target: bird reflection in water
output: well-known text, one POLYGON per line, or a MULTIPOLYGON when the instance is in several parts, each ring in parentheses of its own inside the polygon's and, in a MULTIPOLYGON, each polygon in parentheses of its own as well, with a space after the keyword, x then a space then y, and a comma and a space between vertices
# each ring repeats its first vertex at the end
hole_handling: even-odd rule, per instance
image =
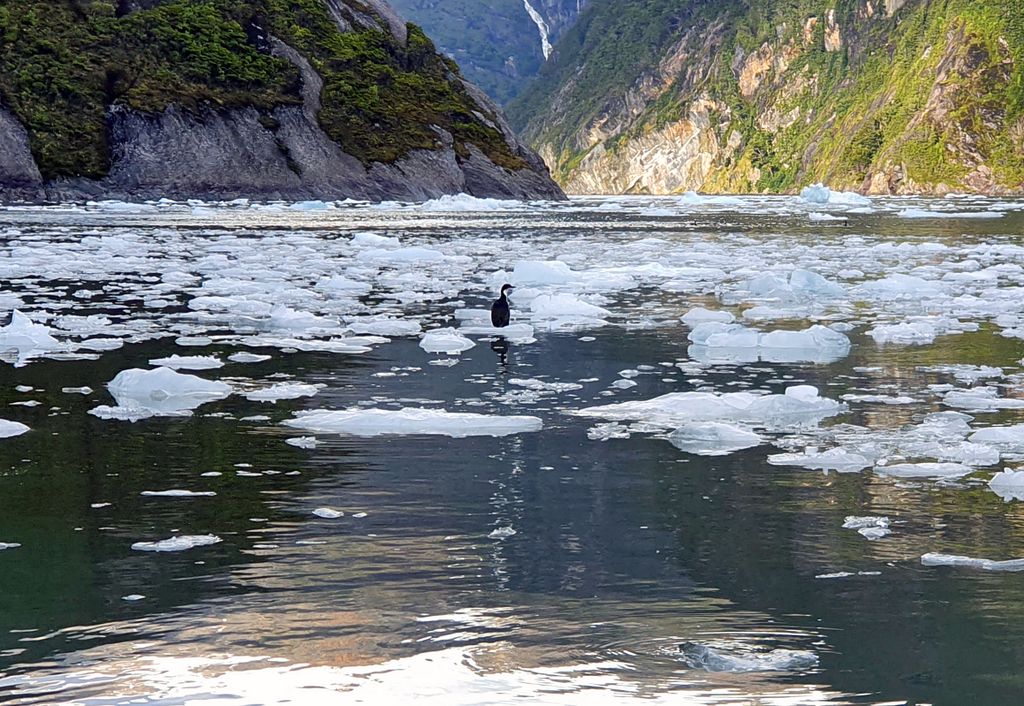
POLYGON ((502 336, 498 336, 492 340, 490 347, 498 356, 502 372, 508 372, 510 344, 506 338, 502 336))

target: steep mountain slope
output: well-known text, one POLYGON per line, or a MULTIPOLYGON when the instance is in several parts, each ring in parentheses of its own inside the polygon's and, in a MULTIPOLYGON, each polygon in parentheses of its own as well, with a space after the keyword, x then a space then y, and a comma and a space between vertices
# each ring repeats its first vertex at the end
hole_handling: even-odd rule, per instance
POLYGON ((1024 13, 1016 0, 597 0, 561 41, 556 57, 526 94, 508 109, 513 122, 541 152, 570 192, 791 191, 814 181, 873 193, 1024 192, 1024 13))
POLYGON ((462 79, 455 64, 437 54, 430 40, 380 0, 8 0, 0 8, 0 194, 38 198, 86 195, 423 198, 464 190, 479 196, 539 197, 560 195, 539 159, 519 142, 492 101, 462 79))
POLYGON ((571 25, 590 0, 393 0, 394 4, 404 15, 422 26, 437 42, 439 50, 457 60, 468 78, 503 104, 517 95, 537 74, 558 40, 571 25))

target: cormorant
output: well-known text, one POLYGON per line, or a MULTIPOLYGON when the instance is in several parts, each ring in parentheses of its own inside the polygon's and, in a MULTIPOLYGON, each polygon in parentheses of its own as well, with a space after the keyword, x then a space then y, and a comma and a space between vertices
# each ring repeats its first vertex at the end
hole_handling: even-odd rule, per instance
POLYGON ((510 308, 506 292, 513 290, 513 286, 509 284, 505 284, 501 289, 501 297, 492 303, 491 314, 491 319, 492 325, 496 328, 503 328, 508 326, 510 322, 510 308))

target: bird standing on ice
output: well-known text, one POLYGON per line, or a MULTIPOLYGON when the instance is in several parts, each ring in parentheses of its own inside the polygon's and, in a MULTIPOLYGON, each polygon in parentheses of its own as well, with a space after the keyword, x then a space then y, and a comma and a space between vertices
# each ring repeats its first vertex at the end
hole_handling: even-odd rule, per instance
POLYGON ((504 328, 508 326, 510 322, 510 306, 507 297, 507 292, 513 291, 513 286, 509 284, 505 284, 501 289, 501 297, 492 303, 491 314, 491 321, 494 328, 504 328))

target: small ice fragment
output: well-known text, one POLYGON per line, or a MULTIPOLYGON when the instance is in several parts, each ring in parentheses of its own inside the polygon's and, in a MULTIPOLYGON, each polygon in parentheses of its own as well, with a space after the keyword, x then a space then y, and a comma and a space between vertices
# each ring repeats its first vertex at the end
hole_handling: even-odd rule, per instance
POLYGON ((904 478, 934 478, 938 479, 949 478, 958 478, 968 475, 975 470, 969 466, 958 463, 904 463, 881 466, 875 466, 874 473, 882 475, 904 478))
POLYGON ((122 596, 121 600, 129 602, 133 602, 140 601, 146 598, 146 596, 139 594, 130 594, 128 595, 122 596))
POLYGON ((76 388, 72 387, 68 387, 62 388, 62 392, 66 394, 75 394, 88 395, 93 392, 92 388, 85 386, 76 388))
POLYGON ((517 534, 516 530, 510 526, 506 526, 504 527, 500 527, 489 533, 488 537, 492 539, 504 539, 517 534))
POLYGON ((89 506, 93 509, 100 509, 112 506, 112 504, 108 502, 102 502, 98 503, 94 503, 89 506))
POLYGON ((1024 471, 1005 470, 996 474, 988 483, 990 489, 1004 500, 1008 502, 1013 500, 1024 501, 1024 471))
POLYGON ((610 387, 622 390, 628 389, 634 387, 638 385, 634 380, 628 379, 620 379, 611 383, 610 387))
POLYGON ((307 449, 315 449, 317 446, 317 441, 315 437, 297 437, 293 438, 285 439, 285 443, 298 448, 307 449))
POLYGON ((323 508, 318 508, 312 511, 312 514, 323 519, 337 519, 344 516, 344 512, 325 507, 323 508))
POLYGON ((295 383, 279 383, 268 387, 248 392, 244 394, 248 400, 269 403, 275 403, 281 400, 290 400, 315 396, 321 389, 315 385, 295 383))
POLYGON ((0 542, 0 551, 17 548, 21 547, 22 545, 18 543, 8 543, 0 542))
POLYGON ((222 472, 212 471, 208 472, 205 472, 201 474, 200 473, 201 477, 218 477, 223 475, 222 472))
POLYGON ((714 311, 701 307, 695 307, 681 317, 682 322, 692 327, 702 323, 713 322, 728 324, 735 322, 735 316, 727 311, 714 311))
POLYGON ((228 360, 237 363, 246 364, 264 362, 273 358, 269 355, 263 355, 244 352, 240 352, 228 356, 228 360))
POLYGON ((504 436, 521 433, 541 431, 543 424, 542 419, 530 416, 504 416, 467 413, 451 413, 438 409, 408 408, 393 410, 373 408, 354 408, 340 411, 316 410, 300 412, 292 419, 285 421, 283 425, 316 433, 331 433, 370 437, 384 435, 439 435, 461 438, 472 436, 504 436))
POLYGON ((709 672, 744 673, 790 671, 809 669, 817 666, 819 659, 813 652, 799 650, 777 649, 763 652, 741 649, 729 649, 710 646, 698 643, 683 643, 680 647, 684 661, 692 668, 705 670, 709 672))
POLYGON ((150 365, 169 368, 175 370, 205 370, 218 369, 224 366, 223 362, 215 356, 180 356, 175 354, 169 357, 153 359, 149 360, 150 365))
POLYGON ((142 491, 140 495, 146 497, 188 498, 199 497, 211 497, 216 496, 216 492, 206 491, 193 491, 178 489, 160 491, 142 491))
POLYGON ((929 553, 921 556, 921 562, 925 567, 946 566, 972 568, 988 571, 1019 572, 1024 570, 1024 559, 1017 559, 1001 561, 938 553, 929 553))
POLYGON ((21 423, 0 419, 0 439, 15 437, 30 431, 29 427, 21 423))
POLYGON ((386 317, 361 317, 348 320, 346 325, 354 334, 366 334, 380 336, 400 337, 405 336, 416 336, 421 333, 422 327, 418 321, 405 320, 386 317))
POLYGON ((352 517, 356 519, 361 519, 366 517, 369 515, 365 512, 359 512, 352 515, 352 517))
POLYGON ((472 340, 464 336, 455 329, 449 328, 431 330, 424 335, 419 346, 428 353, 442 353, 450 355, 459 354, 472 348, 476 345, 472 340))
POLYGON ((669 435, 668 440, 677 448, 688 453, 704 456, 723 456, 741 450, 759 446, 763 441, 759 435, 747 429, 716 422, 695 422, 681 426, 669 435))
POLYGON ((15 390, 20 393, 26 393, 31 392, 35 389, 31 386, 23 385, 15 386, 15 390))
POLYGON ((138 542, 131 545, 131 550, 153 552, 175 552, 188 550, 193 548, 212 545, 222 542, 222 538, 209 534, 207 535, 190 535, 176 536, 155 542, 138 542))

